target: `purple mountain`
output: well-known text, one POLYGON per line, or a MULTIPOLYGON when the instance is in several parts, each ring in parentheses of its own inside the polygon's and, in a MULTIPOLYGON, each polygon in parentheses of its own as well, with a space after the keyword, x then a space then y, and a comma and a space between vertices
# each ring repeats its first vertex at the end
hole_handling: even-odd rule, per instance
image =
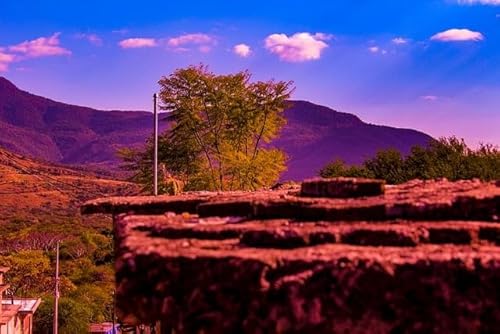
MULTIPOLYGON (((0 146, 23 155, 61 164, 117 169, 119 164, 115 153, 118 148, 128 146, 140 146, 151 133, 152 120, 150 113, 138 111, 104 111, 58 102, 28 93, 19 89, 5 78, 0 77, 0 146)), ((282 180, 299 180, 316 175, 320 168, 333 159, 340 158, 349 163, 359 163, 380 149, 387 148, 395 148, 406 154, 413 145, 426 145, 432 138, 424 133, 409 129, 401 129, 364 123, 355 115, 340 112, 304 101, 291 101, 291 107, 284 112, 288 121, 279 138, 272 145, 283 149, 289 156, 288 170, 282 176, 282 180)))

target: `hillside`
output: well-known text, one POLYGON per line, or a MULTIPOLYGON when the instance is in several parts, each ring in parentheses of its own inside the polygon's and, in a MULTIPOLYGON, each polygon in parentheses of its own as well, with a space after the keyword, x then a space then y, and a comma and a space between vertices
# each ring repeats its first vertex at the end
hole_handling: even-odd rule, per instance
MULTIPOLYGON (((98 322, 110 319, 107 310, 111 309, 113 301, 111 292, 114 286, 113 259, 113 245, 111 236, 112 222, 109 217, 97 216, 85 219, 79 215, 79 207, 86 200, 97 197, 121 194, 125 195, 136 194, 140 191, 135 184, 100 178, 91 173, 41 162, 23 157, 0 148, 0 264, 11 268, 7 275, 11 290, 18 296, 36 296, 42 298, 42 303, 35 316, 35 326, 39 333, 48 333, 52 321, 54 258, 54 252, 57 242, 61 242, 61 259, 60 268, 61 290, 60 309, 79 315, 72 322, 79 321, 81 328, 86 328, 89 322, 98 322)), ((79 330, 61 331, 67 333, 82 333, 86 330, 79 330)))
POLYGON ((33 221, 53 220, 54 217, 65 218, 76 217, 80 204, 88 199, 103 196, 120 194, 124 195, 138 193, 140 189, 133 183, 104 179, 90 173, 48 164, 25 158, 0 148, 0 223, 14 220, 33 221))
MULTIPOLYGON (((0 146, 24 155, 64 164, 106 168, 117 170, 119 162, 115 156, 116 149, 121 147, 142 145, 151 131, 151 117, 149 113, 128 111, 103 111, 57 102, 22 91, 5 78, 0 77, 0 146)), ((291 106, 285 113, 288 122, 279 139, 275 141, 274 145, 284 150, 290 158, 287 171, 281 179, 302 179, 316 175, 319 169, 334 158, 342 158, 348 163, 358 163, 383 148, 396 148, 406 154, 413 145, 426 143, 432 138, 418 131, 366 124, 354 115, 340 112, 304 101, 292 101, 291 106)))
POLYGON ((0 146, 27 156, 40 158, 49 161, 67 164, 86 165, 90 164, 99 165, 106 165, 111 161, 116 163, 115 152, 118 147, 143 143, 151 128, 151 120, 148 113, 144 112, 99 111, 89 108, 71 105, 53 101, 21 90, 4 78, 0 77, 0 146))
POLYGON ((355 115, 339 112, 326 107, 303 101, 293 101, 293 106, 284 112, 288 122, 280 137, 274 144, 287 152, 290 158, 288 165, 288 171, 281 177, 285 179, 300 180, 313 175, 317 175, 319 170, 332 160, 339 158, 350 164, 360 164, 367 158, 372 157, 379 149, 394 148, 406 155, 413 145, 427 145, 432 138, 424 133, 410 129, 403 129, 364 123, 355 115))

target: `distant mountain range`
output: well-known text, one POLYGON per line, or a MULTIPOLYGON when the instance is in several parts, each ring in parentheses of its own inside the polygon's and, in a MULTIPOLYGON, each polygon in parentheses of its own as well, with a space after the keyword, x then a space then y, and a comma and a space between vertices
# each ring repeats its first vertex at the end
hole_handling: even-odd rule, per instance
MULTIPOLYGON (((119 161, 116 155, 116 150, 121 147, 142 145, 151 132, 152 118, 150 113, 141 111, 104 111, 61 103, 20 90, 7 79, 0 77, 0 147, 29 157, 33 157, 60 164, 83 166, 90 168, 118 169, 119 161)), ((413 145, 426 145, 432 138, 424 133, 409 129, 401 129, 364 123, 355 115, 338 112, 329 108, 304 101, 291 101, 291 107, 284 112, 288 121, 279 138, 272 144, 284 150, 289 156, 288 171, 283 174, 282 180, 299 180, 316 175, 320 168, 333 159, 340 158, 351 164, 359 163, 380 149, 387 148, 395 148, 406 154, 413 145)))

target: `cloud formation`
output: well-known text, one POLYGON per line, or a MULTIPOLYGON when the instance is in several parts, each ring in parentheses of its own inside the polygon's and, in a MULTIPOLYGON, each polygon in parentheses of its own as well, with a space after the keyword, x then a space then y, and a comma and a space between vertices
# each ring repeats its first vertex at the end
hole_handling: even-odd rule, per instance
POLYGON ((120 41, 119 43, 118 43, 120 47, 125 49, 132 48, 139 48, 156 47, 158 44, 156 40, 152 38, 131 38, 120 41))
POLYGON ((59 39, 60 33, 55 33, 48 37, 42 37, 32 40, 28 40, 15 45, 0 47, 0 73, 8 70, 10 63, 19 62, 26 59, 53 56, 71 55, 71 51, 62 47, 59 39))
POLYGON ((212 47, 217 44, 217 40, 213 37, 209 35, 201 33, 194 33, 192 34, 186 34, 171 38, 167 41, 167 45, 172 48, 176 51, 188 51, 190 46, 196 46, 200 52, 206 53, 211 51, 212 47))
POLYGON ((401 37, 397 37, 393 39, 392 38, 392 43, 399 45, 406 44, 410 41, 409 40, 405 38, 401 37))
POLYGON ((70 55, 72 52, 60 46, 60 42, 59 39, 60 33, 56 33, 49 37, 41 37, 30 41, 26 41, 16 45, 8 47, 8 50, 13 53, 17 53, 29 58, 34 58, 48 56, 53 56, 70 55))
POLYGON ((383 55, 387 54, 387 50, 383 49, 382 49, 378 46, 372 46, 368 48, 368 51, 374 54, 375 54, 379 53, 383 55))
POLYGON ((458 0, 459 5, 460 4, 473 5, 477 4, 486 5, 500 6, 500 0, 458 0))
POLYGON ((0 72, 4 72, 8 70, 8 67, 10 63, 14 61, 15 58, 14 55, 8 54, 9 53, 4 53, 2 48, 0 48, 0 72))
POLYGON ((239 56, 244 58, 248 57, 251 53, 251 47, 245 44, 238 44, 233 47, 233 52, 239 56))
POLYGON ((431 40, 438 41, 448 42, 469 41, 473 41, 475 42, 484 40, 484 37, 482 33, 474 31, 467 29, 450 29, 436 34, 431 37, 431 40))
POLYGON ((272 53, 277 55, 281 60, 289 62, 302 62, 316 60, 320 59, 323 50, 329 46, 325 41, 330 40, 333 36, 322 33, 311 34, 307 32, 302 32, 289 36, 282 34, 273 34, 268 36, 265 40, 265 47, 272 53))
POLYGON ((89 34, 81 33, 74 36, 78 39, 82 39, 86 40, 90 43, 97 46, 102 46, 103 42, 101 38, 98 35, 94 34, 89 34))
POLYGON ((205 34, 199 33, 195 33, 197 34, 188 34, 182 35, 172 38, 171 37, 168 41, 168 45, 174 47, 180 46, 188 44, 209 44, 213 43, 213 38, 210 36, 205 34))

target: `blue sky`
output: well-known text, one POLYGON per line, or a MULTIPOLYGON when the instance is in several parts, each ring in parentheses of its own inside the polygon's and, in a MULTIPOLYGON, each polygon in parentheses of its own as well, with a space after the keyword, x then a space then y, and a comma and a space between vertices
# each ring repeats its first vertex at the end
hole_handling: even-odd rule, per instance
POLYGON ((474 146, 480 141, 500 144, 500 0, 475 0, 295 1, 114 1, 0 0, 0 73, 22 88, 60 101, 106 109, 144 110, 150 107, 151 95, 159 78, 177 68, 202 62, 216 72, 223 73, 249 69, 256 79, 294 80, 296 88, 294 98, 307 100, 357 115, 367 122, 420 129, 436 137, 458 135, 474 146))

